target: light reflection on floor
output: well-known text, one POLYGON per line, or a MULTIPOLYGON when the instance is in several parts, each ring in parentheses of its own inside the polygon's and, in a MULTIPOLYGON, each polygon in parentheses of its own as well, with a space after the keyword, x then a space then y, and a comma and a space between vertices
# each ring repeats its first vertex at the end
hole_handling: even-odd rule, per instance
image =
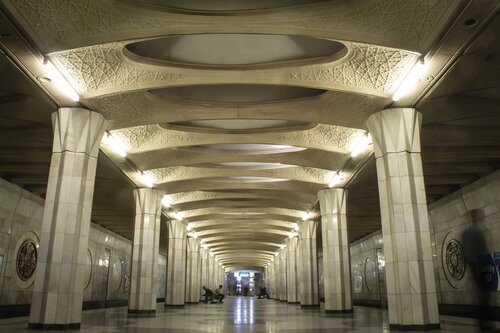
MULTIPOLYGON (((183 308, 165 308, 163 303, 158 303, 156 318, 128 317, 126 307, 84 311, 81 330, 69 332, 94 333, 122 332, 131 333, 157 333, 164 332, 177 333, 226 332, 249 333, 261 332, 276 333, 320 333, 333 332, 337 333, 352 332, 361 333, 388 332, 387 311, 374 308, 355 307, 354 315, 337 316, 327 315, 320 309, 302 309, 297 305, 290 305, 272 300, 260 299, 245 297, 231 297, 224 300, 224 304, 209 304, 187 305, 183 308)), ((473 333, 478 331, 472 320, 454 317, 447 317, 441 316, 441 332, 473 333)), ((0 320, 0 332, 29 333, 37 332, 27 329, 28 317, 4 320, 0 320)))

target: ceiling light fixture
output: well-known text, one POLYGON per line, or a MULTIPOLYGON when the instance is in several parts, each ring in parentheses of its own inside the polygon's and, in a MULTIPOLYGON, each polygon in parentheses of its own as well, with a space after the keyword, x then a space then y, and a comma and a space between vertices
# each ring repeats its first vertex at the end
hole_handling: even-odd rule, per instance
POLYGON ((425 65, 424 60, 417 62, 405 78, 399 87, 396 91, 393 96, 393 101, 397 101, 403 97, 409 94, 415 87, 417 83, 421 78, 425 70, 425 65))
POLYGON ((150 188, 154 186, 154 181, 152 177, 148 174, 145 172, 138 172, 138 175, 141 181, 148 187, 150 187, 150 188))
POLYGON ((192 224, 190 223, 188 223, 186 227, 186 228, 187 231, 191 231, 192 229, 192 224))
POLYGON ((299 230, 299 224, 298 223, 294 223, 293 228, 296 232, 297 231, 299 230))
POLYGON ((282 243, 280 246, 281 250, 282 249, 286 248, 286 244, 282 243))
POLYGON ((303 212, 302 215, 302 220, 305 221, 308 219, 309 219, 310 213, 311 212, 303 212))
POLYGON ((298 233, 294 231, 290 231, 292 232, 289 232, 289 238, 293 238, 299 235, 298 234, 298 233))
POLYGON ((208 249, 208 245, 206 243, 202 242, 201 242, 200 246, 205 249, 208 249))
POLYGON ((174 218, 177 220, 182 221, 184 217, 184 214, 181 212, 174 212, 174 218))
POLYGON ((111 133, 107 132, 106 132, 103 138, 104 141, 106 145, 107 145, 115 152, 120 156, 122 157, 126 157, 127 155, 126 151, 123 148, 119 141, 114 137, 113 137, 111 133))
POLYGON ((211 251, 209 251, 209 255, 213 257, 214 255, 215 254, 211 251))
POLYGON ((43 62, 43 66, 44 70, 53 83, 54 82, 58 89, 73 101, 78 102, 79 100, 79 96, 76 92, 71 86, 68 82, 56 68, 46 57, 43 62))
POLYGON ((332 188, 341 182, 344 178, 340 173, 335 173, 329 183, 329 188, 332 188))
POLYGON ((162 205, 166 207, 167 208, 169 208, 171 206, 172 202, 173 201, 171 197, 167 195, 165 195, 164 197, 163 195, 162 201, 162 205))
POLYGON ((370 134, 369 133, 365 133, 359 139, 357 144, 351 153, 351 157, 355 157, 359 155, 368 149, 368 148, 372 143, 372 139, 370 134))

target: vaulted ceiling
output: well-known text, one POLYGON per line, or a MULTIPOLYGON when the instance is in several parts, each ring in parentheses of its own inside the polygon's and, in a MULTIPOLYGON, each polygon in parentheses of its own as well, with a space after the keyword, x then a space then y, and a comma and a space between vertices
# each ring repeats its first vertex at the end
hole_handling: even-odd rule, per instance
POLYGON ((59 106, 82 106, 102 113, 109 123, 108 133, 127 153, 124 158, 107 139, 101 144, 92 220, 131 239, 133 230, 133 187, 147 186, 141 174, 150 176, 154 186, 166 192, 165 218, 182 218, 223 264, 229 267, 263 267, 303 218, 318 218, 317 190, 330 186, 345 186, 349 191, 348 211, 351 241, 380 228, 376 174, 370 145, 353 158, 352 153, 366 136, 365 120, 374 113, 388 107, 415 107, 423 113, 422 150, 428 202, 438 199, 496 169, 500 162, 499 79, 500 69, 498 1, 489 0, 478 1, 351 0, 317 1, 305 0, 251 1, 101 0, 61 1, 1 0, 0 39, 2 47, 0 113, 1 126, 0 176, 43 196, 46 186, 51 144, 50 113, 59 106), (52 63, 76 91, 80 99, 75 103, 60 91, 43 67, 44 60, 52 63), (394 93, 421 62, 425 64, 424 72, 407 95, 393 102, 394 93))

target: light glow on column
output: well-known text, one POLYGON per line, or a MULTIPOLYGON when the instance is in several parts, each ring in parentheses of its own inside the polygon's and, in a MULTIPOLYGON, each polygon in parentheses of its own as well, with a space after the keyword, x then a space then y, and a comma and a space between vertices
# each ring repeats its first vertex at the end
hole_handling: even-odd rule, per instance
POLYGON ((173 201, 171 197, 167 195, 165 195, 164 197, 163 195, 162 201, 162 205, 167 208, 169 208, 171 206, 172 202, 173 201))
POLYGON ((113 137, 111 133, 106 132, 103 138, 105 143, 115 152, 120 156, 122 157, 126 157, 128 155, 127 154, 125 150, 120 143, 115 137, 113 137))
POLYGON ((358 142, 354 149, 351 153, 351 157, 355 157, 366 151, 371 144, 372 146, 372 139, 370 134, 368 133, 362 135, 358 141, 358 142))
POLYGON ((146 186, 151 188, 152 187, 154 186, 154 181, 152 177, 150 175, 145 172, 139 172, 138 174, 140 179, 146 186))
POLYGON ((332 188, 341 182, 344 178, 342 174, 338 173, 335 173, 329 183, 329 188, 332 188))
POLYGON ((73 101, 78 102, 79 100, 79 96, 76 92, 71 86, 68 82, 56 68, 48 59, 44 59, 43 66, 45 72, 52 82, 56 85, 58 89, 73 101))
POLYGON ((180 212, 174 212, 174 216, 176 220, 182 221, 184 217, 184 213, 180 212))
POLYGON ((426 67, 424 62, 417 62, 414 66, 396 91, 393 96, 393 101, 397 101, 403 97, 409 94, 415 87, 417 83, 421 78, 424 72, 426 67))

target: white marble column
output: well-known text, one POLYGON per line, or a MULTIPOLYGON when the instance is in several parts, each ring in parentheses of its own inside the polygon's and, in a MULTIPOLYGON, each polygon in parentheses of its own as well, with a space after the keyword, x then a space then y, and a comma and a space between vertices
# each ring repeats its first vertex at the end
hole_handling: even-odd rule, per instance
POLYGON ((131 272, 130 289, 128 311, 129 314, 156 314, 158 270, 159 243, 162 193, 159 190, 150 188, 140 188, 133 191, 135 203, 135 215, 131 272))
POLYGON ((347 195, 347 191, 341 188, 319 190, 318 195, 321 212, 323 255, 323 270, 325 301, 325 312, 335 314, 352 313, 352 300, 349 243, 346 213, 347 195))
POLYGON ((187 241, 186 236, 186 229, 184 223, 178 220, 168 220, 169 232, 168 255, 167 268, 166 285, 165 306, 170 307, 183 307, 185 303, 186 273, 186 245, 187 241))
POLYGON ((208 263, 207 269, 208 267, 207 272, 208 276, 207 277, 207 283, 206 287, 212 290, 213 292, 214 278, 213 279, 214 272, 213 274, 214 267, 213 263, 214 261, 214 257, 209 253, 209 255, 207 259, 207 265, 208 263))
POLYGON ((268 267, 268 272, 269 274, 267 282, 268 290, 267 290, 270 296, 270 298, 274 299, 275 298, 274 291, 274 268, 273 261, 271 261, 269 266, 268 267))
POLYGON ((218 271, 219 266, 218 262, 214 256, 213 259, 213 288, 216 289, 219 285, 220 284, 218 271))
POLYGON ((33 291, 29 323, 29 328, 50 329, 80 329, 86 259, 97 159, 100 143, 106 127, 106 122, 100 114, 82 108, 61 108, 52 114, 52 120, 54 135, 52 154, 42 225, 40 247, 33 291))
POLYGON ((280 301, 285 302, 287 301, 287 253, 286 248, 284 248, 280 250, 279 258, 280 256, 280 279, 279 277, 280 283, 280 301))
POLYGON ((187 242, 187 252, 186 275, 186 292, 185 303, 194 304, 198 304, 201 297, 200 275, 201 273, 200 247, 200 239, 188 237, 187 242))
POLYGON ((316 222, 312 220, 308 220, 300 223, 299 238, 299 254, 301 257, 299 269, 299 299, 301 307, 319 307, 319 295, 317 259, 316 236, 316 222))
POLYGON ((374 114, 367 120, 367 126, 372 136, 376 160, 382 223, 389 319, 390 329, 418 330, 439 329, 439 319, 434 272, 431 249, 431 244, 425 188, 422 168, 420 142, 421 114, 414 109, 409 108, 386 109, 374 114))
POLYGON ((287 258, 287 303, 298 304, 299 302, 298 294, 297 277, 297 259, 298 237, 294 237, 292 238, 288 238, 286 242, 287 258))
POLYGON ((281 294, 280 275, 280 260, 279 255, 277 256, 275 255, 273 263, 273 271, 274 291, 274 299, 279 301, 280 299, 281 294))
MULTIPOLYGON (((201 248, 200 250, 201 264, 201 286, 205 286, 206 288, 210 288, 209 281, 209 250, 207 249, 201 248)), ((200 294, 200 301, 204 301, 204 299, 203 299, 200 294)), ((204 293, 203 290, 200 290, 201 293, 204 293)))

